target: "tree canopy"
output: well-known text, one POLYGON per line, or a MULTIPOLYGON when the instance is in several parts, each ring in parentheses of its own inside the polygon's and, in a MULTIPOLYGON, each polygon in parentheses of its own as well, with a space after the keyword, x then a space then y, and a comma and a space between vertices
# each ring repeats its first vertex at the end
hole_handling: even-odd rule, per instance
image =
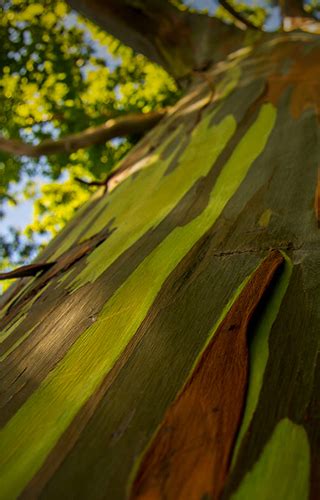
POLYGON ((86 200, 92 189, 83 183, 75 182, 76 177, 89 181, 104 179, 108 173, 139 138, 142 132, 139 127, 133 128, 125 137, 107 142, 103 139, 84 148, 46 152, 33 157, 16 147, 16 143, 23 142, 24 146, 31 147, 100 127, 112 119, 129 114, 148 113, 171 105, 179 95, 179 91, 173 79, 163 70, 101 30, 85 19, 71 12, 69 7, 62 1, 48 1, 42 2, 11 0, 4 2, 0 25, 2 43, 1 47, 0 88, 1 111, 0 120, 2 142, 0 148, 1 190, 1 202, 2 218, 11 205, 21 203, 24 199, 34 200, 34 219, 26 226, 24 238, 14 227, 2 236, 2 258, 3 268, 10 262, 21 262, 33 256, 39 242, 39 235, 55 234, 71 216, 76 208, 86 200), (4 146, 11 142, 11 151, 4 146))

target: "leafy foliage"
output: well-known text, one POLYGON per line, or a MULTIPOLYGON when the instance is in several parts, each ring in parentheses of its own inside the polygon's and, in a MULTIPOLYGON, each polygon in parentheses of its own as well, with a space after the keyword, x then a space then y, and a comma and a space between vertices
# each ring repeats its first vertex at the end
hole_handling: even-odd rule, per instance
MULTIPOLYGON (((48 138, 59 138, 103 123, 110 118, 131 112, 146 112, 170 105, 178 98, 178 91, 174 82, 164 71, 73 12, 60 0, 4 0, 0 24, 0 34, 2 42, 0 49, 0 106, 0 132, 4 137, 20 139, 34 144, 48 138)), ((67 155, 63 154, 33 160, 25 157, 19 158, 0 153, 0 161, 2 217, 10 202, 20 203, 27 199, 34 201, 34 219, 27 227, 23 236, 12 227, 8 233, 1 236, 1 258, 4 266, 9 262, 17 264, 33 256, 39 239, 37 235, 42 235, 42 241, 58 231, 90 194, 90 189, 76 182, 73 177, 83 177, 87 179, 102 179, 139 138, 133 136, 123 140, 114 140, 102 146, 96 146, 67 155)))
POLYGON ((318 0, 309 0, 306 4, 305 6, 306 10, 318 19, 320 19, 320 1, 318 0))

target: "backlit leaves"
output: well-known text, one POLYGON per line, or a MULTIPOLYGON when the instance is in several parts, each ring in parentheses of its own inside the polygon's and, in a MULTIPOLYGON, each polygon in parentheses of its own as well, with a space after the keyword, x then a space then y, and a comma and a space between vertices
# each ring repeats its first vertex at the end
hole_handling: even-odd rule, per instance
MULTIPOLYGON (((70 10, 63 1, 4 0, 0 24, 0 35, 3 42, 0 47, 0 106, 0 133, 5 137, 36 143, 48 138, 58 138, 96 126, 115 116, 138 111, 146 112, 172 104, 176 100, 178 93, 174 82, 164 71, 102 31, 70 10)), ((104 145, 78 151, 70 155, 62 154, 36 160, 15 158, 0 152, 1 186, 0 194, 6 211, 8 209, 6 193, 19 191, 18 202, 30 197, 35 201, 33 222, 25 229, 29 238, 39 232, 43 234, 55 234, 72 215, 74 211, 91 194, 88 188, 76 183, 73 179, 80 176, 88 180, 104 178, 110 170, 139 138, 129 137, 125 140, 116 140, 104 145), (33 181, 34 189, 29 189, 33 181)), ((17 247, 13 251, 17 258, 17 247)))

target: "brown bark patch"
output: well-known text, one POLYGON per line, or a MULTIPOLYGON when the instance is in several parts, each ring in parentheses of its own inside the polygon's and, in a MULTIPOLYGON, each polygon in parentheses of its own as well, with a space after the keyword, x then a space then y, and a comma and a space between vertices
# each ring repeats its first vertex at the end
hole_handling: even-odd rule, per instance
POLYGON ((315 47, 307 52, 297 44, 284 44, 273 50, 270 56, 270 60, 275 70, 268 78, 268 89, 267 100, 276 105, 286 89, 291 88, 291 94, 290 111, 293 118, 297 119, 308 108, 314 108, 320 120, 320 66, 318 62, 320 59, 320 47, 315 47), (289 67, 288 71, 283 69, 287 63, 289 67))
POLYGON ((132 486, 130 499, 182 499, 219 498, 226 480, 236 434, 240 424, 246 395, 248 374, 248 355, 247 336, 250 321, 260 302, 285 259, 279 251, 272 251, 255 272, 219 326, 214 336, 200 358, 190 378, 177 398, 168 410, 149 448, 143 458, 132 486))

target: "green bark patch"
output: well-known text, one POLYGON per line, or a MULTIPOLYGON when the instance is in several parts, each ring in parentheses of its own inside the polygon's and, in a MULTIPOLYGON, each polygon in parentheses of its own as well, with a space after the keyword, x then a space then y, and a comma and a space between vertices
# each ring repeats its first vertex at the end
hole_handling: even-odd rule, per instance
POLYGON ((279 500, 307 500, 309 497, 310 453, 307 435, 303 427, 295 424, 288 419, 283 419, 276 426, 270 439, 265 446, 258 460, 250 471, 245 476, 236 492, 231 497, 232 500, 246 500, 250 499, 261 500, 269 500, 272 498, 279 500))

